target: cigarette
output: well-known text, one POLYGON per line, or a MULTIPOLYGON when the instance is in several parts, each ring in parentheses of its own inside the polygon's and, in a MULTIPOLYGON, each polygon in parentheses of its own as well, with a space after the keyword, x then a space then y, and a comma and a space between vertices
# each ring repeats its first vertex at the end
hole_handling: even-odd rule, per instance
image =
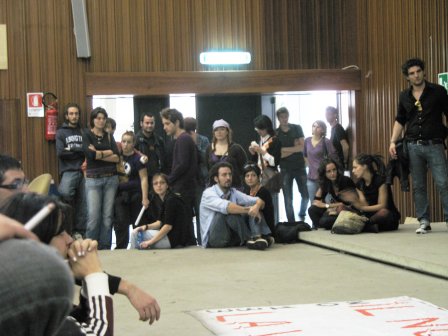
POLYGON ((145 207, 143 206, 137 218, 134 226, 137 227, 142 217, 145 210, 145 207))
POLYGON ((24 225, 25 229, 29 230, 30 231, 35 228, 38 224, 50 214, 55 208, 56 207, 54 203, 50 203, 45 206, 36 214, 24 225))

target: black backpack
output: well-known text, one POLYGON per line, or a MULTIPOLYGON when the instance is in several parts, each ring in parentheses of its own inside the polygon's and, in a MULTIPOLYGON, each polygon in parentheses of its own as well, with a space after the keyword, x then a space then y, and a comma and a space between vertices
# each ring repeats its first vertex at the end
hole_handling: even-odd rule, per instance
POLYGON ((310 225, 303 221, 296 222, 281 222, 277 223, 276 228, 276 243, 286 243, 288 244, 293 243, 297 243, 299 240, 299 232, 304 231, 311 231, 310 225))

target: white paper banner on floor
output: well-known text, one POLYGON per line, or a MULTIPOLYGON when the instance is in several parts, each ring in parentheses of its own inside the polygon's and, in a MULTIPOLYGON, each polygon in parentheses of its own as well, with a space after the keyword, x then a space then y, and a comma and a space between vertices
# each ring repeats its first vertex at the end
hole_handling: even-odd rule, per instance
POLYGON ((415 336, 437 336, 448 335, 448 311, 432 304, 415 298, 407 297, 390 298, 351 302, 341 302, 264 307, 252 307, 217 309, 197 311, 190 313, 216 335, 249 336, 271 336, 276 335, 289 336, 293 335, 314 336, 415 336))

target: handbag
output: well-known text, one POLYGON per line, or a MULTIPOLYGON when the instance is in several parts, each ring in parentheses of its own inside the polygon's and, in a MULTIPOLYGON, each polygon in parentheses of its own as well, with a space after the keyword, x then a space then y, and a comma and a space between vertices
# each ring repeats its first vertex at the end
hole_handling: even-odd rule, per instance
POLYGON ((261 181, 261 185, 265 187, 268 191, 272 192, 279 193, 282 187, 282 180, 281 173, 279 172, 274 168, 268 166, 264 166, 262 172, 261 181))
POLYGON ((305 231, 311 231, 310 225, 303 221, 297 222, 281 222, 277 223, 275 230, 276 234, 275 238, 277 243, 287 243, 285 244, 297 243, 299 240, 299 236, 300 232, 305 231))
MULTIPOLYGON (((259 155, 262 168, 261 175, 261 185, 265 188, 272 193, 279 193, 282 187, 282 177, 280 172, 274 167, 268 166, 260 153, 259 155)), ((272 141, 271 137, 268 142, 264 145, 267 145, 266 151, 272 141)))
POLYGON ((321 140, 323 140, 323 150, 324 154, 323 155, 323 159, 328 159, 329 157, 329 156, 326 144, 326 139, 325 137, 321 140))
POLYGON ((367 217, 359 215, 351 211, 342 210, 337 217, 335 222, 332 227, 331 232, 335 234, 356 234, 361 233, 364 228, 365 224, 368 219, 367 217))

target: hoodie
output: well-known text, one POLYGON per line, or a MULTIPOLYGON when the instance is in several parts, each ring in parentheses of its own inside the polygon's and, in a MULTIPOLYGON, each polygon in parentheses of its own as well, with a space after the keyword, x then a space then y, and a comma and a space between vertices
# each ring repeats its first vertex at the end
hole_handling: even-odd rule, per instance
POLYGON ((71 127, 66 122, 57 130, 56 137, 56 150, 58 158, 59 164, 59 174, 61 175, 67 171, 81 171, 81 166, 84 161, 85 157, 83 150, 82 133, 80 126, 75 128, 71 127))

